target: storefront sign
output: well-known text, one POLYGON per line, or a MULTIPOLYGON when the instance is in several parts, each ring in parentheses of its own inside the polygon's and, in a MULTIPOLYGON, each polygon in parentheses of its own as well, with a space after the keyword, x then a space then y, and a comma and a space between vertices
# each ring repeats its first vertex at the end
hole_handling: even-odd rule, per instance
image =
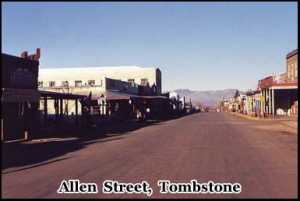
POLYGON ((18 89, 2 88, 2 102, 39 102, 41 93, 37 90, 18 89))

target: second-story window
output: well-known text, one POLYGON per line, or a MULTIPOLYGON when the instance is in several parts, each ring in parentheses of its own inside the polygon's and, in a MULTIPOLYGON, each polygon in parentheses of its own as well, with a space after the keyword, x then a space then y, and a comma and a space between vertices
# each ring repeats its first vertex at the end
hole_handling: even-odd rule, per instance
POLYGON ((68 87, 69 86, 68 81, 62 81, 62 87, 68 87))
POLYGON ((49 81, 49 87, 55 87, 55 81, 49 81))
POLYGON ((93 86, 95 85, 95 80, 88 80, 88 85, 93 86))
POLYGON ((75 86, 82 86, 82 81, 80 80, 75 80, 75 86))

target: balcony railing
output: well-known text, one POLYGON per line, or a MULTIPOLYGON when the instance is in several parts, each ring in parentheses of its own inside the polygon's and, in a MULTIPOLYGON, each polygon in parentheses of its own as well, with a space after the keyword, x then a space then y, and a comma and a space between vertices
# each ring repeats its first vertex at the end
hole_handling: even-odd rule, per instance
POLYGON ((284 74, 276 75, 267 77, 263 79, 259 80, 258 85, 260 87, 266 87, 274 85, 279 85, 284 84, 282 85, 297 84, 298 82, 298 80, 296 79, 293 81, 292 82, 289 78, 288 80, 285 72, 284 74))

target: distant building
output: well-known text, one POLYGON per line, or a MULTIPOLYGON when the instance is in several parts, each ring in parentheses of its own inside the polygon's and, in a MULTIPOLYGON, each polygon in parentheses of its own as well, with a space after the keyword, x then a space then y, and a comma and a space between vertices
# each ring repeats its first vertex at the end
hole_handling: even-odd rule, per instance
POLYGON ((246 92, 246 97, 245 104, 246 114, 253 116, 255 116, 255 117, 260 115, 261 107, 261 94, 260 90, 251 90, 246 92))
POLYGON ((187 107, 187 105, 185 101, 185 97, 180 97, 175 91, 171 91, 170 93, 169 91, 169 98, 171 102, 173 112, 174 111, 182 111, 186 109, 187 107))

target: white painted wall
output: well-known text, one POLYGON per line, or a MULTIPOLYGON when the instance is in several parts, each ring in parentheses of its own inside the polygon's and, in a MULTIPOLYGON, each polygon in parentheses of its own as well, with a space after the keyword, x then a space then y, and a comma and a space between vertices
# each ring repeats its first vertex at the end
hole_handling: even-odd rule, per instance
MULTIPOLYGON (((75 86, 75 80, 81 80, 83 85, 88 84, 88 80, 95 80, 95 85, 100 85, 105 83, 103 78, 107 77, 108 78, 119 79, 123 81, 128 81, 128 79, 135 79, 135 83, 141 85, 141 79, 147 78, 150 86, 154 85, 159 86, 156 82, 156 76, 157 78, 156 69, 158 68, 152 67, 143 68, 136 66, 122 66, 118 67, 87 67, 65 68, 39 68, 39 75, 38 82, 43 81, 43 87, 49 87, 49 81, 55 81, 57 87, 60 87, 62 81, 69 81, 69 86, 75 86)), ((161 89, 157 89, 160 91, 161 93, 161 89)), ((161 88, 161 82, 160 85, 161 88)))

